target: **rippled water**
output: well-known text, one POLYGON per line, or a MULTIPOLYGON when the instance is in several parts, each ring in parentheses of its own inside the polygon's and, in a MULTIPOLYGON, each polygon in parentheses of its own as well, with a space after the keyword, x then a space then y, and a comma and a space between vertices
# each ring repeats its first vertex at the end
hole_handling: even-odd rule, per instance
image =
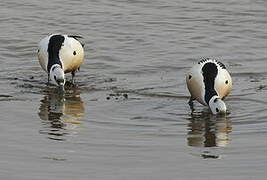
POLYGON ((109 0, 80 1, 60 0, 48 2, 37 0, 0 0, 0 60, 1 64, 0 81, 1 126, 0 137, 0 179, 45 179, 193 179, 262 179, 266 178, 267 158, 266 144, 267 126, 267 69, 266 63, 267 55, 267 2, 263 0, 224 1, 206 0, 201 1, 171 0, 167 1, 109 0), (47 76, 39 66, 36 54, 37 43, 45 36, 57 32, 84 36, 86 55, 85 61, 76 77, 76 87, 67 86, 65 96, 59 95, 54 87, 46 85, 47 76), (212 116, 207 108, 196 103, 196 110, 192 115, 188 103, 189 95, 185 83, 185 73, 200 57, 213 57, 225 63, 233 78, 234 86, 231 95, 225 100, 231 114, 223 117, 212 116))

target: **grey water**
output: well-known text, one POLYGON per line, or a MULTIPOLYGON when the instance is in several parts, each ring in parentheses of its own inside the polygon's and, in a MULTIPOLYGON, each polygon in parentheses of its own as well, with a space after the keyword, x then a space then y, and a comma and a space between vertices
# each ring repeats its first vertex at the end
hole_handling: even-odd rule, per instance
POLYGON ((152 1, 132 0, 82 0, 78 1, 64 0, 49 1, 33 0, 0 0, 0 114, 0 179, 41 180, 92 179, 97 180, 175 179, 236 179, 240 180, 253 179, 265 179, 267 174, 267 105, 267 0, 231 0, 227 1, 217 0, 156 0, 152 1), (38 63, 36 54, 38 42, 50 33, 61 33, 84 36, 82 40, 85 45, 85 60, 75 79, 76 86, 66 85, 66 93, 62 95, 58 94, 55 87, 47 85, 47 76, 38 63), (212 116, 207 108, 195 102, 195 110, 192 114, 188 105, 189 95, 185 83, 185 72, 202 57, 209 57, 217 59, 224 63, 233 77, 233 90, 225 100, 229 113, 225 116, 212 116))

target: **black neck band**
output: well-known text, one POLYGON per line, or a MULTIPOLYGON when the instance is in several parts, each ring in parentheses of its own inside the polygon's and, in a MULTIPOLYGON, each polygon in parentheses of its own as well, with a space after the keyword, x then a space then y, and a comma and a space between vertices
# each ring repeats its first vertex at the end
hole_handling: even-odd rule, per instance
POLYGON ((218 73, 217 65, 211 62, 207 62, 202 68, 203 79, 205 86, 205 100, 207 104, 209 104, 209 100, 215 95, 217 95, 217 92, 216 92, 214 87, 215 83, 215 79, 218 73))
POLYGON ((49 74, 51 67, 55 64, 59 64, 62 68, 62 64, 59 57, 59 52, 61 48, 65 38, 63 37, 65 36, 59 35, 53 35, 52 37, 51 35, 48 45, 48 50, 47 48, 48 54, 48 61, 47 70, 49 74))

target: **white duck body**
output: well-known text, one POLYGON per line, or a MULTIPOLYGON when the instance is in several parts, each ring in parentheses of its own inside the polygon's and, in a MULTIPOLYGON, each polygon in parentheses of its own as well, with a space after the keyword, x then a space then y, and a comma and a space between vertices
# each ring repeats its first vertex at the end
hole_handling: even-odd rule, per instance
POLYGON ((84 50, 82 44, 76 39, 80 37, 78 36, 73 36, 57 34, 53 34, 51 35, 46 37, 40 41, 38 49, 38 56, 39 62, 44 71, 46 71, 49 75, 51 67, 55 64, 60 64, 62 69, 63 69, 64 73, 73 72, 74 74, 76 70, 79 69, 81 64, 82 64, 84 57, 84 50))
POLYGON ((208 58, 204 59, 203 59, 193 66, 186 75, 186 80, 188 89, 191 95, 191 100, 196 100, 201 104, 209 106, 209 101, 214 97, 222 99, 227 96, 230 92, 232 88, 232 80, 230 75, 226 69, 225 65, 218 61, 213 59, 208 58))

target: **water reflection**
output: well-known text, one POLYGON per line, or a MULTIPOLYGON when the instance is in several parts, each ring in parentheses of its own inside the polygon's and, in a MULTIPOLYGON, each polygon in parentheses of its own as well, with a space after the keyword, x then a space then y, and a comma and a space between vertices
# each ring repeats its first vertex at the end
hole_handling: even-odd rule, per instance
POLYGON ((188 138, 187 136, 188 144, 189 146, 202 147, 226 147, 230 140, 229 138, 229 134, 232 130, 232 127, 231 122, 228 116, 216 116, 212 115, 208 112, 203 112, 199 113, 193 113, 189 119, 190 121, 188 125, 188 138))
POLYGON ((70 91, 66 91, 65 95, 61 95, 54 90, 56 89, 48 89, 48 93, 40 100, 39 114, 38 112, 39 118, 43 120, 43 126, 39 133, 43 134, 47 134, 49 139, 58 140, 63 141, 66 135, 68 135, 71 133, 75 133, 75 131, 70 131, 70 129, 75 129, 81 122, 78 120, 83 117, 85 111, 84 104, 81 98, 79 89, 74 89, 70 91))

